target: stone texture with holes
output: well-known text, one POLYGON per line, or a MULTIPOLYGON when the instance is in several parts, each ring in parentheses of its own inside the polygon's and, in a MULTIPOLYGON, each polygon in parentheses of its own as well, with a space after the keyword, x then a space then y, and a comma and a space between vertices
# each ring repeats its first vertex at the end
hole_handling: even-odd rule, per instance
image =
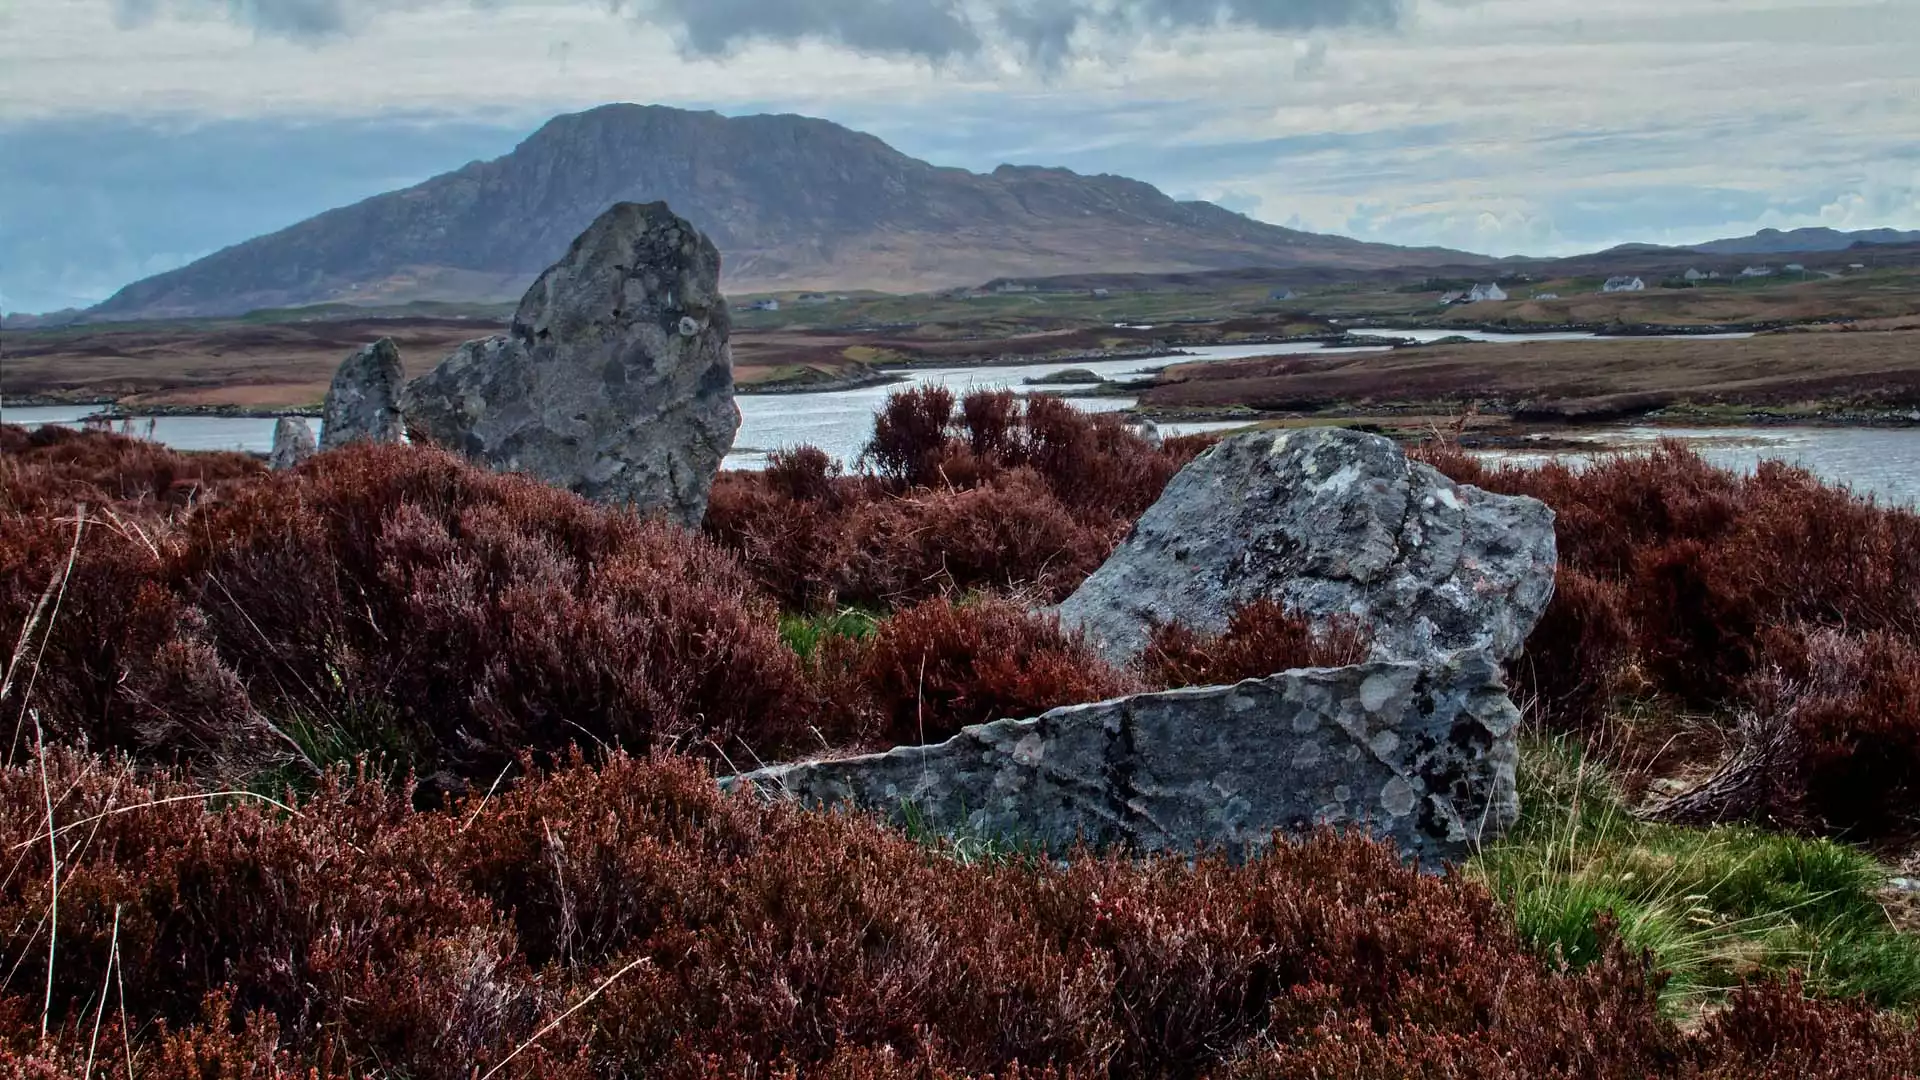
POLYGON ((1111 661, 1124 664, 1146 647, 1155 623, 1178 622, 1206 632, 1221 632, 1234 608, 1266 596, 1320 622, 1343 616, 1367 626, 1378 658, 1422 659, 1462 649, 1487 648, 1502 660, 1516 656, 1551 599, 1557 560, 1553 512, 1536 499, 1498 495, 1455 483, 1428 465, 1409 461, 1392 440, 1338 427, 1255 432, 1224 440, 1181 470, 1115 553, 1059 609, 1064 627, 1082 632, 1111 661))
POLYGON ((325 399, 320 449, 335 449, 353 442, 396 443, 403 441, 403 426, 398 401, 403 389, 404 373, 400 355, 394 341, 384 338, 354 352, 338 368, 325 399))
POLYGON ((721 784, 823 807, 852 806, 951 833, 1066 851, 1078 841, 1138 853, 1190 853, 1200 846, 1240 858, 1270 842, 1276 831, 1298 836, 1322 824, 1366 827, 1430 870, 1465 856, 1518 818, 1515 778, 1517 711, 1509 699, 1498 661, 1482 649, 1421 662, 1377 660, 1345 668, 1297 670, 1235 685, 1177 690, 1057 709, 1040 716, 970 727, 945 743, 847 759, 780 765, 723 780, 721 784))
POLYGON ((277 472, 292 469, 317 453, 317 443, 312 429, 305 419, 298 417, 280 417, 276 423, 268 466, 277 472))
POLYGON ((544 272, 522 299, 507 334, 465 344, 408 388, 403 404, 410 432, 498 469, 522 471, 600 501, 666 516, 694 528, 703 518, 714 475, 732 444, 740 420, 733 398, 729 311, 720 291, 720 255, 710 240, 662 204, 620 203, 607 210, 575 240, 564 258, 544 272))

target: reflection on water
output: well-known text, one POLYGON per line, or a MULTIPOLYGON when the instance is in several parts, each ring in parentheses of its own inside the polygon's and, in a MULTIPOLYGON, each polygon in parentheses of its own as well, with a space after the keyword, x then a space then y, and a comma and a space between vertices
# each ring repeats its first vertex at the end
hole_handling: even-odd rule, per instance
MULTIPOLYGON (((738 398, 743 420, 728 466, 752 469, 764 465, 766 452, 810 444, 845 462, 852 462, 871 433, 873 416, 892 392, 914 386, 942 385, 962 394, 977 389, 1031 389, 1025 382, 1067 370, 1086 370, 1107 380, 1118 381, 1147 377, 1151 372, 1171 364, 1311 353, 1340 354, 1383 350, 1359 349, 1328 349, 1316 342, 1198 347, 1183 350, 1180 356, 1011 366, 907 369, 905 382, 850 391, 772 395, 744 395, 738 398)), ((1086 411, 1113 411, 1131 407, 1136 402, 1130 397, 1069 397, 1065 399, 1086 411)))
MULTIPOLYGON (((239 451, 265 454, 271 451, 275 418, 185 417, 136 417, 115 423, 112 429, 141 438, 151 438, 175 449, 197 451, 239 451)), ((4 411, 4 422, 32 427, 54 424, 78 428, 83 418, 98 411, 96 406, 57 406, 53 407, 7 407, 4 411)), ((317 434, 320 426, 318 420, 307 420, 317 434)))
POLYGON ((1649 339, 1728 340, 1754 337, 1753 332, 1735 332, 1704 334, 1633 335, 1600 335, 1585 331, 1500 333, 1477 330, 1436 328, 1432 329, 1398 329, 1369 327, 1349 329, 1349 334, 1356 337, 1375 337, 1405 339, 1421 343, 1430 343, 1449 338, 1461 338, 1477 342, 1512 343, 1589 340, 1628 341, 1649 339))
MULTIPOLYGON (((911 370, 905 383, 841 392, 743 396, 738 399, 743 420, 728 467, 761 468, 769 451, 808 443, 851 463, 870 434, 874 414, 894 390, 913 385, 943 385, 960 394, 973 389, 1027 389, 1026 380, 1081 367, 1112 381, 1140 377, 1164 365, 1271 355, 1376 351, 1327 349, 1315 342, 1280 345, 1240 345, 1192 348, 1179 358, 1143 358, 1091 362, 911 370)), ((1665 436, 1687 440, 1716 464, 1748 471, 1763 459, 1779 458, 1890 504, 1920 507, 1920 428, 1665 428, 1630 426, 1591 432, 1584 437, 1606 446, 1648 445, 1665 436)), ((263 454, 270 451, 275 420, 210 417, 165 417, 133 420, 123 429, 186 450, 240 450, 263 454)), ((77 426, 91 406, 5 408, 4 422, 33 426, 54 423, 77 426)), ((1089 411, 1120 410, 1133 405, 1132 397, 1068 397, 1064 400, 1089 411)), ((1592 456, 1576 453, 1536 454, 1501 450, 1486 456, 1526 464, 1554 458, 1578 462, 1592 456)), ((1225 422, 1159 425, 1163 435, 1229 430, 1240 424, 1225 422)), ((1591 335, 1480 335, 1488 340, 1560 340, 1591 335)), ((1379 330, 1382 335, 1409 336, 1444 332, 1379 330)))
MULTIPOLYGON (((1663 437, 1684 440, 1713 464, 1750 473, 1760 461, 1777 459, 1806 469, 1828 482, 1842 484, 1891 506, 1920 507, 1920 428, 1691 428, 1630 426, 1587 434, 1584 439, 1628 449, 1651 446, 1663 437)), ((1555 458, 1577 467, 1596 455, 1576 452, 1536 453, 1501 451, 1482 455, 1519 464, 1536 464, 1555 458)))

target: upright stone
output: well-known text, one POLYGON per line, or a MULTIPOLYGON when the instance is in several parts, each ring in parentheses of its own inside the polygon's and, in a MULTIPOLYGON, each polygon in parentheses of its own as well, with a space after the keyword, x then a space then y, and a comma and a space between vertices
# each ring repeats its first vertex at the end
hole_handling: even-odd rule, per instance
POLYGON ((1155 622, 1179 622, 1206 633, 1223 631, 1234 609, 1264 596, 1321 623, 1339 617, 1357 620, 1371 630, 1375 657, 1420 660, 1464 649, 1486 649, 1502 660, 1517 656, 1552 595, 1557 556, 1552 511, 1535 499, 1494 494, 1453 482, 1427 464, 1410 462, 1392 440, 1344 428, 1254 432, 1223 440, 1175 476, 1118 550, 1059 608, 1063 627, 1082 631, 1113 662, 1128 662, 1146 646, 1155 622))
POLYGON ((1345 668, 1298 670, 1239 684, 1178 690, 1056 709, 1038 717, 969 727, 946 743, 851 758, 775 766, 720 782, 819 807, 848 806, 950 833, 1066 850, 1079 841, 1133 853, 1191 854, 1201 846, 1239 858, 1269 844, 1275 832, 1300 836, 1323 824, 1366 828, 1430 870, 1470 855, 1479 844, 1504 832, 1518 817, 1515 732, 1520 716, 1507 695, 1499 664, 1483 650, 1430 661, 1374 661, 1345 668))
POLYGON ((275 426, 269 464, 270 468, 276 471, 292 469, 312 456, 317 452, 317 443, 312 429, 305 419, 298 417, 280 417, 275 426))
POLYGON ((325 400, 320 448, 332 450, 356 441, 398 443, 404 440, 404 425, 398 403, 405 378, 400 356, 394 341, 384 338, 351 354, 338 369, 325 400))
POLYGON ((733 399, 729 312, 719 288, 720 255, 711 241, 661 203, 614 205, 576 239, 563 259, 543 273, 520 302, 508 334, 465 344, 408 388, 403 408, 411 431, 498 469, 524 471, 591 498, 697 526, 704 515, 712 480, 732 442, 740 420, 733 399))

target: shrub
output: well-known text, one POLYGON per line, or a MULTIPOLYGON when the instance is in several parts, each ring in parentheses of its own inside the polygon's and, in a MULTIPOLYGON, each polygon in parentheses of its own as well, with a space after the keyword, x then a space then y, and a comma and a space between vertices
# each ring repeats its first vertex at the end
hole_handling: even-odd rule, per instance
POLYGON ((1170 687, 1216 685, 1260 678, 1296 668, 1345 666, 1365 660, 1370 645, 1365 628, 1344 621, 1318 630, 1308 618, 1289 613, 1279 601, 1263 597, 1231 612, 1226 630, 1217 635, 1201 634, 1178 622, 1156 626, 1140 661, 1153 684, 1170 687))
MULTIPOLYGON (((235 776, 289 765, 311 777, 337 755, 377 748, 451 787, 462 777, 493 777, 520 751, 554 751, 577 742, 642 750, 670 744, 702 752, 779 752, 808 736, 817 703, 796 655, 779 640, 775 607, 758 594, 734 557, 673 526, 607 510, 524 477, 495 475, 429 449, 362 446, 320 456, 296 472, 238 478, 192 507, 128 506, 130 517, 93 518, 75 547, 73 519, 21 514, 0 518, 0 610, 22 627, 40 606, 30 678, 19 681, 51 737, 129 749, 235 776)), ((62 448, 105 439, 106 449, 147 460, 104 435, 75 435, 62 448)))
POLYGON ((1920 514, 1885 508, 1777 462, 1765 462, 1750 476, 1714 467, 1678 443, 1664 443, 1651 454, 1603 458, 1580 470, 1557 464, 1535 469, 1490 467, 1448 447, 1426 447, 1419 453, 1455 478, 1497 491, 1539 497, 1556 511, 1561 566, 1556 597, 1517 667, 1521 690, 1537 696, 1540 715, 1551 727, 1593 735, 1625 684, 1657 701, 1655 713, 1706 712, 1723 718, 1742 749, 1698 799, 1675 806, 1690 819, 1741 816, 1877 832, 1899 827, 1920 796, 1905 778, 1920 752, 1920 692, 1906 675, 1920 655, 1920 514))
POLYGON ((960 604, 938 597, 899 612, 879 624, 861 666, 861 679, 874 699, 885 743, 914 745, 944 741, 966 726, 1001 719, 1032 717, 1057 706, 1102 700, 1141 690, 1140 683, 1109 666, 1083 642, 1062 632, 1056 619, 1038 617, 1017 604, 985 597, 960 604))
POLYGON ((1193 436, 1154 447, 1113 414, 1085 414, 1043 394, 1021 399, 1009 391, 975 392, 959 402, 943 387, 926 387, 895 393, 876 419, 874 435, 861 458, 877 471, 871 476, 838 474, 825 454, 810 446, 774 456, 766 473, 723 473, 715 487, 704 528, 710 537, 739 555, 760 586, 790 609, 820 612, 845 604, 888 606, 985 589, 1052 601, 1063 598, 1100 564, 1176 472, 1214 440, 1193 436))
POLYGON ((61 848, 60 919, 50 934, 45 799, 38 760, 0 769, 0 839, 17 848, 16 870, 0 882, 0 941, 17 974, 0 995, 0 1041, 55 1072, 85 1062, 93 1019, 103 1019, 99 1069, 119 1075, 123 1029, 143 1076, 394 1075, 472 1079, 524 1047, 502 1076, 962 1076, 1205 1077, 1374 1076, 1389 1067, 1458 1075, 1634 1077, 1898 1074, 1919 1065, 1911 1029, 1848 1005, 1801 1001, 1793 992, 1757 987, 1693 1033, 1663 1021, 1642 963, 1613 945, 1578 971, 1548 966, 1526 953, 1494 900, 1464 878, 1421 875, 1367 840, 1323 834, 1244 862, 1078 858, 964 865, 857 816, 816 814, 718 793, 705 771, 681 759, 569 767, 450 810, 420 811, 386 785, 334 775, 291 815, 255 800, 217 806, 170 779, 139 779, 101 760, 57 753, 46 760, 61 848), (37 1038, 50 940, 56 943, 47 1041, 37 1038))

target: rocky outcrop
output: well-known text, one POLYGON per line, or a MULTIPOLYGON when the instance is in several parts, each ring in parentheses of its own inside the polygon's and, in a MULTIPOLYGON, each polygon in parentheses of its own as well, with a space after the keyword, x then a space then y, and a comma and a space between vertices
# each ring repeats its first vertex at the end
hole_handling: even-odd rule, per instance
POLYGON ((1485 651, 1468 651, 1428 662, 1374 661, 1352 667, 1293 671, 1231 686, 1179 690, 1056 709, 1039 717, 970 727, 946 743, 847 759, 775 766, 721 782, 817 806, 856 806, 946 832, 1065 850, 1077 841, 1139 853, 1191 853, 1200 845, 1238 857, 1269 843, 1275 831, 1299 835, 1321 824, 1366 826, 1430 869, 1461 858, 1511 825, 1518 815, 1515 778, 1517 712, 1507 695, 1499 663, 1485 651))
POLYGON ((1248 433, 1224 440, 1178 473, 1113 556, 1059 608, 1063 627, 1082 632, 1115 663, 1131 660, 1146 646, 1155 622, 1179 622, 1204 632, 1221 632, 1234 608, 1266 596, 1316 620, 1356 619, 1370 629, 1376 658, 1427 659, 1464 649, 1486 649, 1502 660, 1516 656, 1551 598, 1557 558, 1552 511, 1534 499, 1493 494, 1453 482, 1426 464, 1408 461, 1392 440, 1336 427, 1248 433))
POLYGON ((467 343, 407 389, 404 407, 410 431, 497 469, 524 471, 593 499, 666 516, 695 528, 703 517, 713 478, 740 424, 733 397, 729 312, 719 290, 720 257, 712 242, 662 204, 621 203, 608 210, 575 240, 564 258, 541 275, 520 303, 507 335, 467 343))
POLYGON ((282 471, 294 468, 317 452, 317 443, 311 426, 301 417, 280 417, 276 423, 268 466, 275 471, 282 471))
POLYGON ((398 400, 404 385, 404 371, 398 350, 393 340, 384 338, 351 354, 336 372, 325 400, 320 448, 335 449, 357 441, 380 443, 400 443, 405 436, 398 400))

